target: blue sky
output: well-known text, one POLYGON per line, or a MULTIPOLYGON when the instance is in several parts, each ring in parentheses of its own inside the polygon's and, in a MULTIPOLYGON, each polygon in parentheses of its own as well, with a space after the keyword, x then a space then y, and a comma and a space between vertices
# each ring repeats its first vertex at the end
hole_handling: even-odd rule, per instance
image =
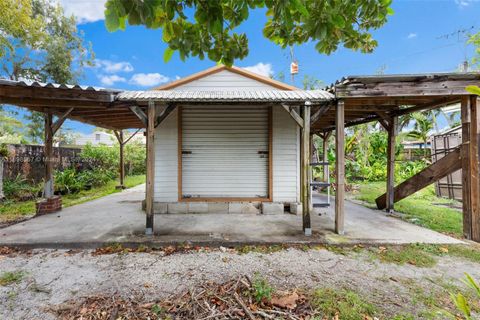
MULTIPOLYGON (((395 13, 382 28, 373 32, 374 38, 380 43, 373 54, 364 54, 341 48, 335 53, 329 56, 318 54, 314 48, 314 42, 295 47, 294 52, 301 68, 294 84, 301 87, 301 80, 305 74, 318 78, 329 84, 346 75, 374 74, 381 70, 387 74, 456 71, 463 60, 472 58, 473 48, 465 46, 464 33, 456 34, 457 30, 479 31, 480 2, 469 0, 418 1, 394 0, 393 8, 395 13)), ((79 29, 85 33, 85 39, 91 42, 97 59, 97 67, 86 69, 84 78, 80 82, 84 84, 124 89, 146 89, 202 70, 215 65, 212 61, 192 58, 183 63, 176 53, 168 64, 163 62, 163 52, 167 46, 161 41, 161 30, 149 30, 143 27, 127 27, 127 31, 110 33, 105 29, 103 19, 103 0, 61 0, 67 12, 75 14, 79 21, 79 29)), ((244 60, 235 62, 238 67, 252 67, 252 71, 267 72, 277 75, 281 72, 285 73, 287 82, 290 82, 289 72, 290 54, 288 50, 283 50, 262 37, 262 29, 265 22, 264 10, 259 10, 251 13, 249 20, 239 30, 246 32, 249 38, 250 53, 244 60)), ((77 131, 90 132, 93 127, 69 121, 66 125, 77 131)))

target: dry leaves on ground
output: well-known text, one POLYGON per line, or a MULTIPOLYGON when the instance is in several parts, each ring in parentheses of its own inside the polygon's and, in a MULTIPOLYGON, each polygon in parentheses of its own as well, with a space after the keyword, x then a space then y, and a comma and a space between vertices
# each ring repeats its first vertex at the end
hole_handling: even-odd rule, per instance
POLYGON ((315 313, 305 296, 295 291, 278 293, 269 301, 262 300, 259 304, 254 295, 254 289, 249 277, 243 276, 236 279, 228 281, 222 284, 207 282, 198 286, 185 291, 178 295, 168 299, 146 303, 116 296, 95 296, 89 297, 78 303, 74 301, 57 306, 51 310, 61 319, 104 320, 113 319, 162 319, 170 317, 172 319, 286 319, 312 319, 315 313))

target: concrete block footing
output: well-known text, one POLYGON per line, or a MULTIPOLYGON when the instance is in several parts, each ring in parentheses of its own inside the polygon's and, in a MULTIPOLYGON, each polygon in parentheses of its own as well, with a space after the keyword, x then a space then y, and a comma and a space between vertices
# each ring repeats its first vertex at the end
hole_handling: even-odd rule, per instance
POLYGON ((262 202, 261 209, 262 207, 262 213, 266 215, 284 214, 284 205, 283 203, 275 202, 262 202))
POLYGON ((175 203, 168 203, 167 207, 168 213, 177 214, 184 214, 188 212, 188 204, 185 202, 177 202, 175 203))
POLYGON ((253 203, 249 202, 229 202, 228 205, 228 213, 237 214, 241 213, 250 214, 258 214, 260 213, 260 209, 258 204, 253 203))
POLYGON ((209 208, 208 203, 204 202, 192 202, 188 203, 188 213, 207 213, 209 212, 209 208))
POLYGON ((145 233, 145 235, 149 236, 153 235, 153 229, 151 228, 146 228, 145 233))
MULTIPOLYGON (((188 202, 154 202, 153 207, 154 213, 159 214, 184 214, 188 213, 192 214, 209 213, 219 213, 224 214, 228 213, 233 214, 258 214, 262 213, 267 215, 278 214, 283 214, 285 211, 285 205, 281 202, 211 202, 193 201, 188 202)), ((290 206, 290 212, 296 214, 302 214, 302 207, 301 203, 292 203, 290 206)), ((142 201, 142 209, 145 210, 145 201, 142 201)))
POLYGON ((294 203, 290 203, 290 213, 296 215, 301 215, 303 210, 302 203, 296 202, 292 202, 294 203))
POLYGON ((310 228, 305 228, 304 231, 304 235, 307 236, 311 236, 312 234, 312 229, 310 228))

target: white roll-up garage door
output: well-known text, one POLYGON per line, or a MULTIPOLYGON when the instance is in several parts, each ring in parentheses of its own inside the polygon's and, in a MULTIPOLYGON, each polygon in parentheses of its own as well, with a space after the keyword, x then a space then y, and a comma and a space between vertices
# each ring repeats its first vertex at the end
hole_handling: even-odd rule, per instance
POLYGON ((192 107, 182 107, 181 123, 182 127, 182 197, 187 198, 268 198, 269 134, 269 111, 267 107, 249 106, 194 106, 192 107))

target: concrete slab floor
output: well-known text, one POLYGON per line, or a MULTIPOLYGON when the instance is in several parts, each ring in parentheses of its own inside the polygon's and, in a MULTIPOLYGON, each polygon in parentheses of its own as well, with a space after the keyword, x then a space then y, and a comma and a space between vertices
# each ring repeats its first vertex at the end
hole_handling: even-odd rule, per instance
MULTIPOLYGON (((155 234, 152 238, 144 235, 145 215, 141 208, 141 201, 144 197, 144 184, 128 190, 64 209, 59 213, 42 216, 7 227, 0 230, 0 246, 17 246, 42 248, 92 248, 116 242, 129 246, 138 244, 157 245, 178 244, 188 242, 193 244, 210 246, 248 244, 359 244, 388 244, 425 243, 450 244, 461 243, 461 241, 389 216, 380 211, 372 210, 346 200, 345 235, 340 236, 333 233, 334 221, 334 207, 318 210, 312 216, 313 235, 309 237, 304 236, 302 230, 302 216, 287 214, 279 215, 237 214, 155 214, 155 234)), ((314 195, 317 200, 320 195, 314 195)))

